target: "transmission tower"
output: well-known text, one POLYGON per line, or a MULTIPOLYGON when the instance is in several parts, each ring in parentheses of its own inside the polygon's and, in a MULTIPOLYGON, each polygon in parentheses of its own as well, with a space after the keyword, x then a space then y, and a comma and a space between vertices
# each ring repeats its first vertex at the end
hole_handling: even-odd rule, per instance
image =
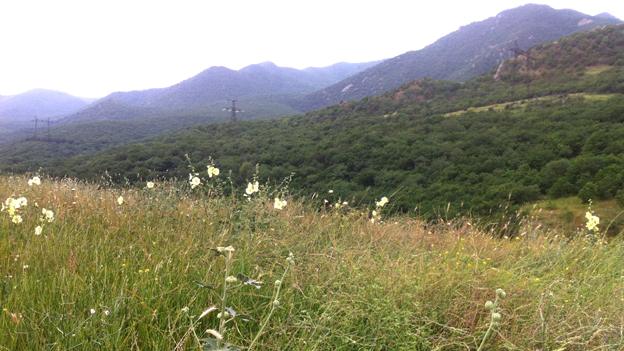
POLYGON ((236 102, 237 100, 233 99, 235 100, 231 100, 231 107, 226 107, 221 110, 226 111, 230 111, 231 113, 231 122, 237 122, 237 113, 241 113, 245 112, 243 110, 239 110, 236 106, 236 102))
POLYGON ((33 138, 36 139, 37 139, 38 135, 38 124, 39 120, 38 117, 35 116, 35 119, 31 121, 35 122, 34 123, 34 133, 33 138))
POLYGON ((51 122, 49 116, 47 119, 47 140, 49 141, 51 140, 50 131, 50 126, 51 122))

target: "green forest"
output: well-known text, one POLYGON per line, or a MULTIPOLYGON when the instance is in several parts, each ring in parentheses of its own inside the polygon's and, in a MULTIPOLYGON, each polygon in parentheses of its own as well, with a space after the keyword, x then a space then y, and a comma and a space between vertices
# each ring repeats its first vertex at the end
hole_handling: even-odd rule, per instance
POLYGON ((329 197, 328 190, 334 190, 329 201, 341 199, 357 204, 387 195, 392 196, 393 211, 415 212, 424 216, 454 215, 472 213, 486 214, 508 205, 514 206, 540 199, 577 195, 584 199, 624 198, 624 52, 624 28, 619 26, 574 35, 550 44, 538 46, 524 55, 507 61, 494 72, 463 83, 426 79, 413 82, 385 95, 338 105, 304 115, 275 120, 205 125, 144 142, 111 149, 94 155, 38 159, 9 163, 16 171, 45 165, 44 171, 53 175, 97 179, 106 173, 118 184, 139 182, 152 178, 187 178, 189 171, 186 155, 197 165, 205 165, 212 159, 239 184, 252 178, 258 164, 260 177, 277 183, 293 174, 292 189, 299 195, 319 194, 319 200, 329 197))

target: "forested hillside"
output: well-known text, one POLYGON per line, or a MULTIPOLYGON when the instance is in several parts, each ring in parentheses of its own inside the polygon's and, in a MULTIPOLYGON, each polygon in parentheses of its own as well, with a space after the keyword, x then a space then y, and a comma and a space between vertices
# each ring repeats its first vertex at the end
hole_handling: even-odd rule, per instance
POLYGON ((503 60, 512 56, 514 49, 527 49, 541 43, 548 42, 573 33, 620 22, 617 18, 604 16, 594 17, 570 10, 557 10, 545 5, 531 4, 504 11, 494 17, 465 26, 420 50, 408 52, 363 71, 331 86, 306 96, 300 103, 302 108, 309 110, 334 104, 344 101, 355 100, 384 93, 416 79, 428 78, 458 81, 464 81, 489 71, 503 60))
MULTIPOLYGON (((558 197, 577 194, 586 199, 621 197, 624 186, 624 127, 624 26, 618 26, 575 35, 529 51, 531 72, 524 70, 521 56, 506 63, 494 79, 494 72, 466 83, 427 80, 417 81, 383 96, 332 107, 302 116, 269 121, 204 126, 149 142, 112 150, 93 157, 81 157, 55 164, 48 170, 54 174, 97 179, 107 170, 118 182, 138 180, 149 175, 186 178, 188 170, 185 154, 198 163, 206 163, 211 156, 223 170, 232 170, 235 181, 242 182, 252 175, 256 163, 260 164, 260 175, 277 181, 294 173, 293 188, 303 193, 335 191, 333 196, 356 201, 368 201, 383 194, 393 194, 394 209, 432 214, 449 210, 454 213, 472 211, 489 212, 508 200, 515 205, 545 197, 558 197)), ((22 162, 17 167, 35 167, 22 162)))

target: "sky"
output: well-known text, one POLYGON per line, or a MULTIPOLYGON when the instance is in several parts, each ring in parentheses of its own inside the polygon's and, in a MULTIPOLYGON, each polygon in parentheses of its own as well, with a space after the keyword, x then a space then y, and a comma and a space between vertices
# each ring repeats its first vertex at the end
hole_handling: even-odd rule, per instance
MULTIPOLYGON (((112 92, 166 87, 188 78, 211 66, 224 66, 234 69, 269 60, 280 66, 299 68, 325 66, 338 62, 364 62, 394 57, 407 51, 419 49, 464 25, 491 17, 504 10, 522 5, 530 1, 503 0, 487 1, 348 0, 91 0, 0 0, 0 95, 12 95, 36 88, 52 89, 90 98, 102 97, 112 92)), ((559 9, 567 8, 593 15, 606 11, 624 20, 624 0, 533 0, 559 9)))

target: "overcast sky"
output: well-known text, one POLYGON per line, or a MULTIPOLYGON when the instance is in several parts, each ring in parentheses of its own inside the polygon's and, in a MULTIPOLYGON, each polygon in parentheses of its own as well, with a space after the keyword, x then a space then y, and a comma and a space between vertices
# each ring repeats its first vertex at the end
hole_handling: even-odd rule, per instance
MULTIPOLYGON (((527 3, 521 0, 471 1, 428 1, 298 0, 195 0, 96 0, 13 0, 0 0, 0 95, 11 95, 35 88, 54 89, 85 97, 100 97, 113 92, 168 86, 194 75, 211 66, 220 65, 235 69, 258 62, 271 61, 281 66, 296 67, 323 66, 342 61, 361 62, 393 57, 407 51, 419 49, 464 25, 494 16, 501 11, 527 3)), ((593 15, 606 11, 624 19, 624 0, 545 0, 540 2, 556 8, 569 8, 593 15)))

